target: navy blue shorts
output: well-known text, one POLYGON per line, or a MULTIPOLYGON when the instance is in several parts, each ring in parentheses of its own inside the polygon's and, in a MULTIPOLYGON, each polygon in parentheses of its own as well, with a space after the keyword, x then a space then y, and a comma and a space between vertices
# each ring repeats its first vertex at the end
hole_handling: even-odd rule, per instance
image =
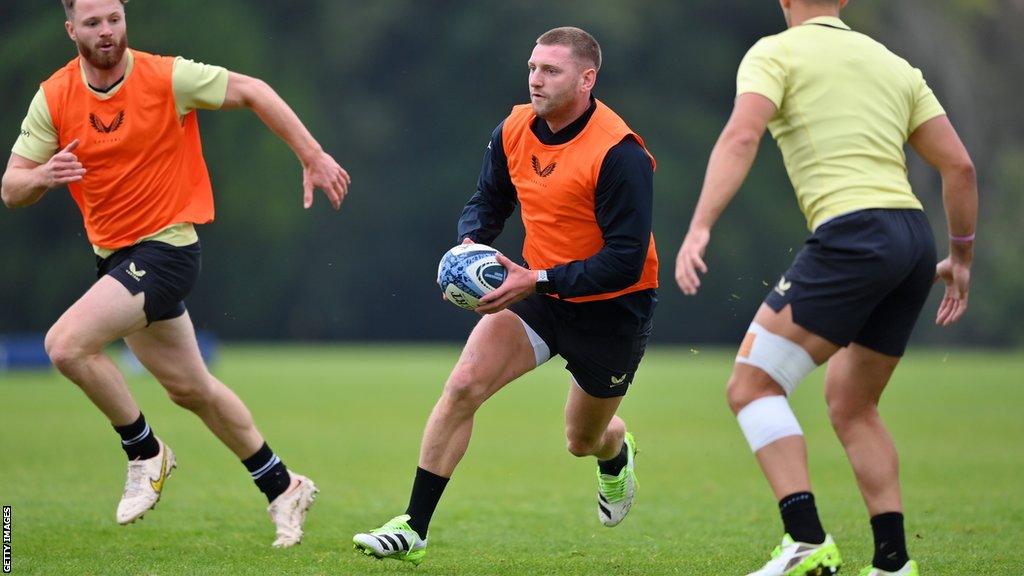
POLYGON ((201 266, 201 252, 199 242, 181 248, 157 241, 146 241, 116 251, 107 258, 97 258, 97 278, 109 275, 126 287, 132 295, 145 293, 144 310, 148 324, 181 316, 186 310, 183 300, 190 293, 198 278, 201 266))
POLYGON ((566 367, 580 387, 589 395, 600 398, 620 397, 626 394, 645 352, 647 342, 652 330, 653 310, 657 301, 654 290, 646 290, 607 300, 579 303, 569 302, 545 295, 534 294, 508 307, 542 338, 553 356, 560 355, 567 361, 566 367))
POLYGON ((902 356, 933 283, 936 263, 936 249, 930 226, 923 211, 908 209, 869 209, 855 212, 827 221, 816 229, 787 271, 764 300, 777 313, 790 304, 795 324, 840 346, 853 342, 886 355, 902 356))

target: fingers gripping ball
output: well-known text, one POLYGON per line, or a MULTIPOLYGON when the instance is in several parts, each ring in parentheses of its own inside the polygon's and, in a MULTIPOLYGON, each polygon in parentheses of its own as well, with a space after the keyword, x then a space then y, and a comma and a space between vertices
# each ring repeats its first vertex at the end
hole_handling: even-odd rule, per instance
POLYGON ((463 244, 452 248, 442 257, 438 267, 437 281, 448 300, 457 306, 469 310, 475 310, 479 304, 480 298, 501 286, 507 275, 507 270, 496 259, 497 250, 482 244, 463 244))

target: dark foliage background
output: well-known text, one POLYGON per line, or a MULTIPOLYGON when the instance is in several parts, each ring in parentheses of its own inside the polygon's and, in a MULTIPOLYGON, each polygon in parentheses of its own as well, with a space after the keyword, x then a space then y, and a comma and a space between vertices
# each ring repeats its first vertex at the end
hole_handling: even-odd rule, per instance
MULTIPOLYGON (((301 169, 291 152, 246 111, 202 113, 200 120, 218 203, 218 221, 199 230, 204 244, 204 275, 188 303, 198 325, 231 339, 435 340, 463 338, 475 317, 442 302, 434 282, 437 258, 454 242, 456 219, 473 189, 488 135, 513 104, 526 101, 526 62, 536 36, 549 28, 572 23, 597 36, 606 56, 596 92, 642 134, 658 159, 655 230, 662 267, 656 342, 732 342, 742 332, 767 288, 783 270, 807 234, 776 147, 768 140, 746 185, 717 228, 708 257, 711 270, 699 298, 683 298, 672 280, 674 258, 700 188, 706 158, 732 106, 735 70, 746 49, 760 37, 785 27, 776 2, 740 0, 669 2, 665 0, 532 2, 269 0, 170 1, 129 3, 129 45, 141 50, 186 56, 265 79, 292 105, 323 144, 354 177, 351 195, 337 215, 320 196, 311 212, 301 209, 301 169)), ((916 336, 919 342, 1012 346, 1024 344, 1024 276, 1019 269, 1024 208, 1024 118, 1019 105, 1024 67, 1024 4, 1019 0, 857 0, 843 13, 846 21, 921 67, 971 150, 981 175, 982 207, 971 311, 957 330, 930 327, 931 306, 916 336)), ((0 332, 43 331, 93 280, 93 259, 76 210, 66 191, 57 189, 29 210, 0 211, 0 332)), ((0 78, 5 86, 0 128, 12 145, 37 84, 73 56, 58 3, 18 0, 0 5, 0 78)), ((938 238, 946 237, 939 178, 914 158, 910 176, 930 215, 938 238)), ((514 220, 496 245, 517 255, 522 227, 514 220)))

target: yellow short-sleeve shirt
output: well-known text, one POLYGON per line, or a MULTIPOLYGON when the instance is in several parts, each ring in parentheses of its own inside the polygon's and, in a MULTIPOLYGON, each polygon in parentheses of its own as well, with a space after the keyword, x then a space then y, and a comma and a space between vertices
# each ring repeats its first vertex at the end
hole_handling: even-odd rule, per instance
POLYGON ((853 31, 836 17, 818 17, 776 35, 763 38, 752 47, 742 61, 737 76, 737 95, 756 92, 772 101, 778 109, 768 126, 780 149, 799 204, 812 231, 826 220, 857 210, 875 208, 922 208, 907 179, 906 159, 903 147, 911 133, 927 120, 946 114, 919 71, 871 38, 853 31))
MULTIPOLYGON (((222 106, 226 96, 229 73, 225 68, 198 63, 178 56, 174 63, 172 71, 172 83, 176 109, 182 117, 195 109, 217 110, 222 106)), ((12 149, 15 154, 38 163, 46 163, 58 150, 58 137, 42 87, 35 94, 21 127, 21 131, 12 149)), ((197 241, 198 237, 191 223, 178 223, 138 241, 158 240, 177 246, 189 245, 197 241)), ((123 86, 123 82, 106 92, 92 91, 99 98, 104 99, 112 97, 123 86)), ((125 75, 126 80, 133 69, 134 57, 129 49, 126 53, 127 63, 125 75)), ((104 258, 112 251, 94 246, 95 252, 104 258)), ((82 81, 88 85, 83 70, 82 81)))

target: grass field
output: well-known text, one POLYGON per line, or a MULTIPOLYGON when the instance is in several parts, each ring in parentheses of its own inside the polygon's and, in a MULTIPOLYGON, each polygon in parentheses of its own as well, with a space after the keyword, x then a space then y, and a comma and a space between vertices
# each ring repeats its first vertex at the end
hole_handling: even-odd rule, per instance
MULTIPOLYGON (((433 520, 428 557, 420 567, 370 560, 352 551, 351 534, 376 526, 405 509, 422 427, 457 352, 455 347, 228 347, 213 370, 249 404, 263 433, 289 466, 315 479, 322 492, 310 515, 303 545, 289 550, 271 550, 273 528, 264 511, 265 503, 238 461, 190 414, 173 405, 148 375, 133 376, 130 383, 156 432, 174 448, 180 464, 157 508, 138 524, 120 528, 113 519, 124 476, 124 458, 112 429, 79 391, 53 372, 0 375, 0 504, 13 506, 13 574, 218 574, 715 575, 744 574, 760 565, 781 533, 775 504, 724 402, 722 390, 731 362, 727 352, 656 349, 650 352, 621 412, 638 438, 640 490, 629 518, 614 530, 601 527, 596 519, 593 461, 573 459, 564 448, 562 415, 567 379, 557 359, 499 393, 478 414, 474 439, 433 520)), ((1024 355, 911 350, 882 404, 901 453, 909 547, 927 576, 1023 575, 1024 563, 1024 355)), ((815 489, 825 527, 836 537, 847 563, 842 573, 853 574, 871 558, 871 532, 852 475, 825 417, 820 370, 794 394, 793 404, 807 434, 815 489)))

